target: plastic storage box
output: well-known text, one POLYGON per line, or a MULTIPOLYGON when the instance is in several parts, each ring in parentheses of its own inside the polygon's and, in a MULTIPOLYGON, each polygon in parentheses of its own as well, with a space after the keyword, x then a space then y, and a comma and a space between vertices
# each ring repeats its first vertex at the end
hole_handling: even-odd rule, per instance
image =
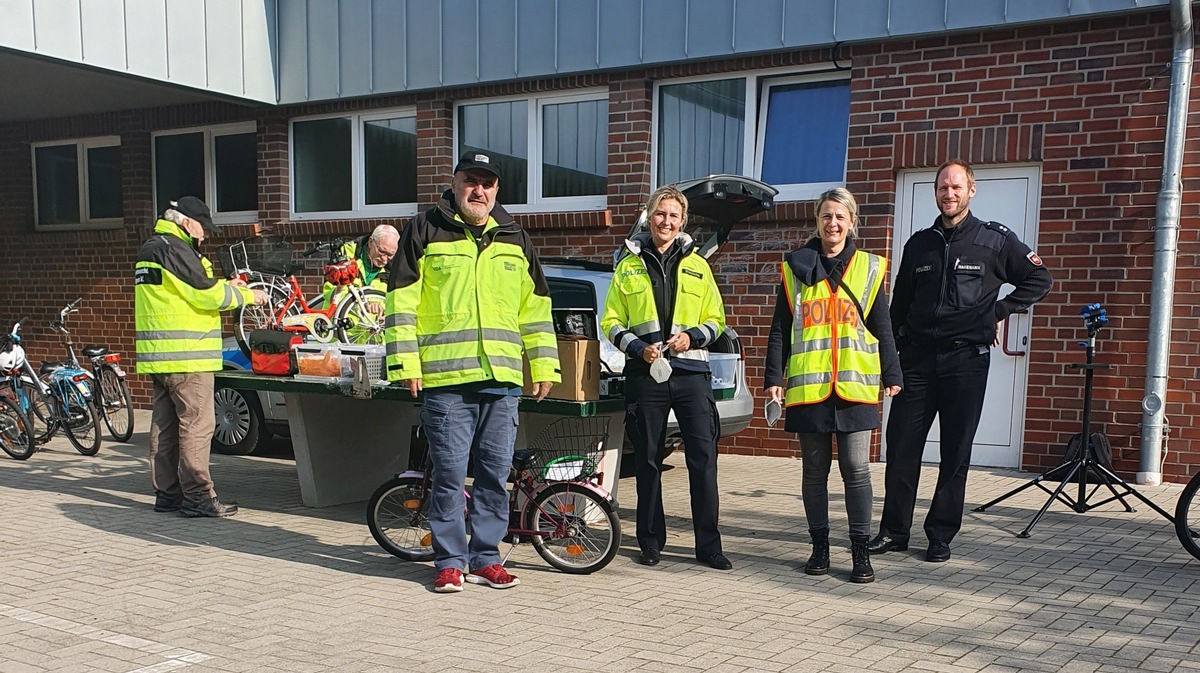
POLYGON ((739 355, 732 353, 710 353, 709 367, 712 373, 712 388, 717 389, 732 389, 736 387, 737 379, 737 366, 739 355))
POLYGON ((336 343, 332 344, 302 344, 295 347, 298 374, 294 377, 298 380, 345 384, 352 383, 354 362, 359 357, 365 358, 369 380, 374 383, 384 382, 383 373, 384 347, 380 345, 356 345, 336 343))

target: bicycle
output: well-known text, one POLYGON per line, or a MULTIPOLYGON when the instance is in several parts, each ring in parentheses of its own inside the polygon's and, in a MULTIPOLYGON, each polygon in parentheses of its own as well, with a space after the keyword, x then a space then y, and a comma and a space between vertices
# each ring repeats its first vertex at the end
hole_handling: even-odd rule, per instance
MULTIPOLYGON (((510 511, 507 541, 513 543, 504 561, 520 541, 530 541, 539 555, 551 566, 568 574, 590 574, 607 566, 617 554, 621 537, 620 521, 609 493, 599 486, 603 474, 596 472, 607 444, 608 417, 562 418, 549 425, 526 450, 515 451, 511 470, 510 511)), ((368 501, 367 518, 372 537, 388 552, 407 561, 427 561, 434 558, 428 515, 431 487, 431 457, 426 453, 424 470, 399 473, 379 487, 368 501)))
POLYGON ((384 320, 367 306, 372 303, 383 304, 385 294, 377 289, 355 286, 359 271, 356 262, 342 254, 343 239, 335 239, 318 245, 303 253, 306 258, 324 250, 329 250, 329 261, 324 267, 324 278, 337 287, 328 306, 319 309, 311 307, 305 299, 295 274, 305 267, 290 263, 291 246, 282 237, 262 237, 266 250, 260 269, 255 269, 250 262, 244 239, 228 247, 221 257, 230 277, 247 281, 247 288, 264 290, 270 301, 264 306, 244 305, 234 315, 235 337, 243 353, 249 354, 249 333, 256 329, 280 328, 287 331, 309 333, 317 342, 328 343, 334 340, 355 344, 382 344, 384 320))
POLYGON ((37 447, 29 412, 20 405, 16 391, 19 387, 19 380, 25 359, 24 349, 19 345, 19 337, 13 338, 17 333, 21 320, 13 326, 12 334, 4 336, 0 341, 0 376, 4 377, 0 385, 8 385, 11 393, 0 395, 0 449, 16 460, 27 460, 35 451, 37 447))
MULTIPOLYGON (((90 345, 83 348, 81 352, 90 362, 93 379, 96 383, 94 396, 97 409, 115 441, 127 442, 133 434, 133 408, 124 370, 120 366, 121 356, 117 353, 110 353, 104 345, 90 345)), ((66 325, 66 319, 69 314, 77 311, 81 298, 69 304, 60 313, 60 319, 49 326, 64 335, 69 365, 75 368, 82 368, 66 325)))
POLYGON ((1174 514, 1174 525, 1177 536, 1185 550, 1189 552, 1195 558, 1200 559, 1200 504, 1195 497, 1200 489, 1200 472, 1191 478, 1179 497, 1174 514))
MULTIPOLYGON (((40 368, 40 375, 34 371, 22 349, 20 360, 3 381, 9 397, 29 416, 30 428, 36 444, 44 444, 62 428, 73 446, 83 455, 92 456, 98 452, 100 444, 100 421, 93 397, 94 381, 91 373, 75 365, 56 362, 43 362, 40 368)), ((15 346, 20 344, 19 328, 24 319, 14 325, 12 332, 3 338, 15 346)))

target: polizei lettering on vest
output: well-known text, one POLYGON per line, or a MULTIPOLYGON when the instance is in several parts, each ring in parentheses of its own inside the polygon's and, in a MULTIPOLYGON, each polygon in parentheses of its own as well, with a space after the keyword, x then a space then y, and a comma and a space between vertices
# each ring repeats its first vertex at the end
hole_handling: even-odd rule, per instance
POLYGON ((859 317, 857 307, 850 299, 834 296, 809 300, 801 302, 801 313, 804 329, 828 325, 835 321, 857 329, 859 317))

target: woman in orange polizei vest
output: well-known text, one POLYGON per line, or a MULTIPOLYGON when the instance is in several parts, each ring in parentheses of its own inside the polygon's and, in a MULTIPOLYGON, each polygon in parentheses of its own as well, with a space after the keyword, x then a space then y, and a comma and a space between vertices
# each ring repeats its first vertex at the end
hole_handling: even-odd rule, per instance
POLYGON ((889 397, 899 393, 903 380, 892 332, 884 283, 887 273, 886 259, 857 249, 853 242, 858 222, 858 206, 850 191, 837 187, 822 194, 816 202, 816 236, 784 258, 774 314, 769 335, 764 379, 768 396, 786 406, 786 429, 799 435, 803 465, 802 496, 814 552, 803 569, 810 575, 824 575, 829 569, 828 479, 836 436, 839 468, 844 482, 853 563, 851 582, 873 582, 874 574, 867 551, 873 497, 868 466, 871 432, 880 426, 880 392, 889 397))

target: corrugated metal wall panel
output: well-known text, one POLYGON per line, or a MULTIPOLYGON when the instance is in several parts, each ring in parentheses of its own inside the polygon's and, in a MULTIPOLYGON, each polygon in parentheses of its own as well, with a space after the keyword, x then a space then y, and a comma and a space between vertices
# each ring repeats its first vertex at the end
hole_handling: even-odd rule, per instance
POLYGON ((642 63, 671 62, 687 59, 684 26, 687 19, 688 0, 644 0, 642 4, 642 16, 643 30, 641 55, 642 63))
POLYGON ((734 0, 734 46, 737 52, 763 51, 780 48, 783 44, 779 21, 765 20, 765 17, 783 17, 785 0, 734 0))
MULTIPOLYGON (((889 32, 893 34, 909 34, 927 31, 933 21, 943 22, 946 11, 946 0, 891 0, 891 6, 889 14, 889 32)), ((985 4, 985 0, 978 0, 969 7, 985 4)))
POLYGON ((405 89, 407 61, 406 54, 406 21, 404 4, 392 1, 374 2, 372 10, 372 60, 371 65, 373 86, 376 91, 397 91, 405 89))
POLYGON ((480 32, 487 37, 488 43, 473 65, 477 64, 479 73, 480 81, 497 81, 517 77, 516 62, 516 14, 510 2, 480 2, 479 15, 480 32))
POLYGON ((242 95, 261 101, 276 101, 278 96, 275 74, 277 60, 274 50, 277 14, 274 0, 265 1, 253 0, 242 0, 241 7, 243 26, 242 41, 244 58, 242 95))
POLYGON ((734 3, 729 0, 691 0, 687 16, 687 39, 686 50, 688 59, 730 54, 735 51, 733 33, 735 25, 734 14, 734 3))
POLYGON ((559 6, 557 22, 558 26, 558 47, 557 52, 558 70, 563 72, 587 71, 597 68, 597 20, 601 0, 556 0, 559 6))
MULTIPOLYGON (((837 41, 863 40, 888 34, 888 0, 837 0, 834 33, 833 37, 837 41)), ((942 16, 938 15, 937 25, 941 25, 942 16)))
MULTIPOLYGON (((1080 13, 1071 11, 1071 0, 1007 0, 1006 18, 1010 22, 1036 21, 1069 16, 1080 13)), ((1153 3, 1139 3, 1146 6, 1153 3)))
POLYGON ((1011 3, 1004 0, 976 0, 969 5, 965 5, 957 3, 948 3, 945 9, 946 23, 947 29, 951 30, 993 25, 1003 25, 1006 19, 1005 14, 1006 8, 1011 3))
POLYGON ((279 34, 278 39, 278 65, 279 93, 281 100, 302 101, 310 99, 308 87, 308 63, 309 43, 307 35, 309 18, 306 12, 294 10, 302 3, 292 0, 280 7, 278 17, 279 34))
MULTIPOLYGON (((827 44, 833 42, 834 24, 834 6, 832 2, 813 3, 809 0, 786 0, 780 20, 784 46, 792 46, 806 44, 827 44)), ((765 24, 774 26, 774 21, 766 20, 765 24)))
POLYGON ((33 15, 36 49, 39 54, 57 58, 79 61, 82 57, 82 46, 80 40, 80 8, 77 0, 34 0, 33 15))
POLYGON ((440 86, 442 55, 441 48, 443 37, 441 29, 441 2, 427 0, 426 2, 405 2, 407 9, 407 16, 404 36, 407 42, 408 68, 408 89, 434 88, 440 86))
POLYGON ((640 46, 644 24, 641 15, 642 0, 603 0, 599 29, 599 68, 613 68, 637 64, 641 62, 640 46))
POLYGON ((27 0, 0 0, 0 13, 5 17, 4 21, 0 21, 0 45, 20 50, 33 51, 35 47, 33 24, 33 3, 27 0))
POLYGON ((207 86, 206 60, 201 52, 206 42, 205 35, 205 4, 203 0, 173 0, 166 3, 167 65, 168 76, 171 81, 190 86, 202 88, 207 86))
POLYGON ((82 47, 81 56, 83 61, 89 65, 116 70, 125 70, 127 66, 126 57, 126 46, 124 38, 124 0, 90 0, 79 5, 80 11, 82 47))
MULTIPOLYGON (((512 42, 512 33, 496 31, 494 37, 480 20, 480 4, 479 0, 441 0, 443 21, 442 39, 439 49, 442 58, 441 81, 444 87, 478 82, 480 57, 479 50, 483 49, 487 54, 486 59, 505 57, 504 45, 512 42), (485 42, 481 42, 473 37, 481 33, 488 36, 485 42), (490 53, 493 45, 497 46, 497 54, 490 53)), ((507 3, 499 3, 502 8, 507 3)))
POLYGON ((160 0, 125 0, 124 23, 125 31, 122 37, 128 42, 127 55, 129 72, 138 75, 161 80, 169 79, 168 70, 166 21, 166 5, 160 0))
MULTIPOLYGON (((517 9, 516 49, 517 53, 517 77, 529 77, 558 72, 556 56, 556 48, 574 48, 574 45, 556 45, 557 3, 552 0, 515 0, 517 9)), ((581 21, 587 19, 580 17, 581 21)))
POLYGON ((326 0, 306 0, 308 19, 306 30, 308 38, 308 89, 310 97, 314 99, 332 99, 340 96, 340 46, 338 20, 340 2, 330 2, 326 0))
POLYGON ((340 96, 347 97, 368 95, 373 92, 372 79, 372 8, 379 0, 356 0, 352 2, 342 2, 338 4, 337 30, 339 54, 338 63, 340 78, 340 96))
POLYGON ((217 90, 244 93, 243 62, 243 23, 241 13, 241 0, 206 0, 204 19, 207 61, 207 86, 217 90))

